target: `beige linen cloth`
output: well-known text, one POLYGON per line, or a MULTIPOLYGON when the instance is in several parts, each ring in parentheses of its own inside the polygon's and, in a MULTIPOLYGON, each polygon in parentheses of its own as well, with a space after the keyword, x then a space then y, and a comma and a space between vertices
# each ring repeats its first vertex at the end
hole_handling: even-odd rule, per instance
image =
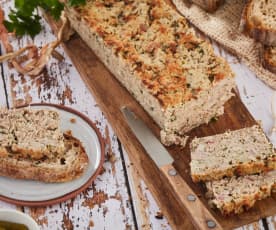
POLYGON ((244 0, 226 0, 224 5, 223 5, 214 13, 207 13, 199 7, 194 4, 190 4, 188 0, 172 0, 179 12, 195 26, 204 33, 219 43, 232 53, 242 60, 261 80, 274 89, 276 89, 276 75, 262 67, 261 59, 262 45, 242 33, 240 27, 240 22, 243 9, 246 1, 244 0))

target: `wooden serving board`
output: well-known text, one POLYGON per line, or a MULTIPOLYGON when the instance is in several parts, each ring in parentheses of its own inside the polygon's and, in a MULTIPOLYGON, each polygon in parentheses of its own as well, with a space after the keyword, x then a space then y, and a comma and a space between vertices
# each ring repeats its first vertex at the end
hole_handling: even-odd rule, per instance
MULTIPOLYGON (((129 128, 123 115, 119 109, 123 106, 127 106, 133 110, 152 130, 159 137, 160 128, 157 125, 121 84, 114 77, 78 35, 74 35, 70 40, 63 45, 65 50, 72 60, 84 81, 96 100, 104 114, 109 121, 120 140, 127 151, 131 160, 144 180, 171 224, 176 229, 194 229, 190 221, 185 214, 184 208, 179 205, 172 191, 166 182, 166 179, 162 177, 158 168, 150 158, 129 128)), ((225 104, 225 113, 216 121, 212 122, 207 125, 203 125, 195 129, 187 134, 191 137, 189 141, 195 136, 199 137, 221 133, 227 130, 233 130, 251 126, 257 123, 250 114, 237 95, 236 95, 225 104)), ((230 229, 248 224, 265 217, 276 214, 276 196, 262 201, 257 202, 255 206, 249 211, 241 215, 237 215, 229 217, 222 217, 219 212, 209 209, 224 229, 230 229)), ((202 186, 191 181, 189 170, 190 155, 188 146, 189 142, 185 148, 175 146, 168 148, 175 161, 175 167, 182 177, 189 185, 202 201, 206 207, 208 207, 207 200, 204 195, 205 192, 202 186)), ((48 17, 48 21, 55 32, 59 26, 48 17)))

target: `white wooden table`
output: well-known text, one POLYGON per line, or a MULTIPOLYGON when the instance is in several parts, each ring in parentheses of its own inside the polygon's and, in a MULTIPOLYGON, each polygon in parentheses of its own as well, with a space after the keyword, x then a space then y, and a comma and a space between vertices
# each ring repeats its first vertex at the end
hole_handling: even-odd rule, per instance
MULTIPOLYGON (((0 85, 0 105, 9 108, 25 104, 40 102, 45 102, 65 105, 73 108, 88 116, 96 124, 104 138, 105 146, 105 155, 104 170, 87 190, 73 199, 59 204, 43 208, 32 208, 17 206, 0 201, 0 208, 8 208, 21 210, 34 218, 43 229, 159 229, 172 229, 164 216, 161 220, 155 216, 160 211, 150 192, 135 170, 122 146, 85 85, 71 61, 60 47, 59 52, 66 58, 62 62, 52 59, 49 63, 46 70, 39 76, 34 78, 20 75, 8 67, 6 63, 0 65, 1 70, 0 85)), ((241 98, 256 120, 261 120, 265 131, 268 134, 273 122, 270 106, 273 91, 256 78, 252 72, 235 58, 220 49, 214 44, 216 51, 228 60, 236 74, 236 80, 241 98)), ((32 41, 31 38, 25 37, 12 41, 15 49, 32 42, 41 45, 55 39, 47 23, 43 21, 43 32, 32 41)), ((265 220, 256 222, 240 229, 276 229, 276 217, 270 217, 265 220)), ((0 0, 1 6, 7 11, 13 1, 0 0)), ((276 145, 276 134, 270 137, 272 142, 276 145)))

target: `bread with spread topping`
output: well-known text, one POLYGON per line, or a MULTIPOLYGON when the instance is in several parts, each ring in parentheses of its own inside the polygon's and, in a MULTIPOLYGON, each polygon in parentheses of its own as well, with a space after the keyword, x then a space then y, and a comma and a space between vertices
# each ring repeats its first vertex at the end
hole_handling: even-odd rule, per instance
POLYGON ((224 114, 224 103, 233 95, 231 91, 235 84, 233 74, 225 60, 215 55, 213 48, 209 43, 196 36, 195 32, 183 17, 165 1, 157 0, 136 0, 132 1, 116 0, 106 1, 102 0, 86 1, 86 5, 74 8, 66 7, 67 14, 72 26, 113 74, 120 81, 166 133, 175 133, 182 134, 204 123, 208 123, 212 117, 224 114))
POLYGON ((272 192, 275 192, 276 186, 276 171, 271 171, 266 174, 256 175, 248 175, 240 177, 225 178, 217 181, 206 182, 206 186, 207 190, 206 196, 209 200, 209 204, 214 208, 218 209, 223 215, 238 214, 254 206, 257 200, 261 200, 270 196, 272 192))
POLYGON ((276 0, 249 0, 246 5, 243 11, 242 19, 241 24, 245 32, 253 38, 258 41, 265 45, 272 46, 276 46, 276 0))
POLYGON ((0 155, 8 149, 13 152, 15 157, 39 159, 47 156, 47 158, 52 158, 64 152, 64 146, 63 135, 59 126, 59 115, 56 111, 50 110, 34 110, 26 108, 21 109, 12 110, 2 109, 0 112, 0 146, 2 150, 0 150, 0 155))
POLYGON ((191 155, 191 175, 194 182, 216 180, 226 177, 238 176, 243 175, 265 172, 276 169, 276 155, 272 144, 267 139, 261 128, 257 125, 254 126, 234 131, 230 131, 222 134, 200 138, 194 138, 190 145, 191 155))
POLYGON ((58 112, 53 110, 24 108, 11 110, 1 109, 0 114, 0 175, 20 179, 24 179, 37 180, 45 182, 63 182, 72 180, 79 177, 87 168, 89 159, 80 141, 68 134, 63 134, 60 129, 60 121, 58 112))

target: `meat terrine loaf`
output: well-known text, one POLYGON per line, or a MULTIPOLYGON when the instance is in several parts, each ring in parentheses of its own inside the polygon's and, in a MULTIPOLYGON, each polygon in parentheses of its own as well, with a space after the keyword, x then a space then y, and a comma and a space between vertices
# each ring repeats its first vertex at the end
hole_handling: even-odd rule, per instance
POLYGON ((255 124, 255 126, 234 131, 230 131, 222 134, 200 138, 196 138, 190 143, 191 157, 191 175, 194 182, 213 180, 221 179, 226 176, 231 177, 235 175, 244 175, 258 173, 276 169, 276 155, 273 146, 267 139, 265 135, 259 126, 255 124))
POLYGON ((223 105, 232 95, 231 91, 235 84, 232 72, 225 60, 216 56, 210 44, 196 36, 194 30, 190 28, 186 20, 166 2, 161 0, 136 0, 132 1, 118 0, 97 0, 93 1, 87 1, 86 5, 75 8, 67 7, 67 14, 73 27, 115 76, 129 91, 166 133, 175 133, 182 134, 201 124, 209 122, 210 118, 223 114, 223 105))
POLYGON ((217 181, 207 182, 206 185, 207 191, 206 195, 209 199, 209 203, 211 207, 219 209, 223 215, 238 214, 250 208, 254 205, 256 201, 266 198, 270 196, 272 192, 275 192, 276 186, 276 171, 271 171, 266 174, 256 175, 248 175, 240 177, 225 178, 217 181))
POLYGON ((65 148, 63 135, 60 129, 60 121, 58 112, 51 110, 38 110, 26 108, 13 110, 1 109, 0 112, 0 154, 5 154, 9 152, 14 154, 14 157, 38 159, 45 157, 51 158, 64 153, 65 148))

